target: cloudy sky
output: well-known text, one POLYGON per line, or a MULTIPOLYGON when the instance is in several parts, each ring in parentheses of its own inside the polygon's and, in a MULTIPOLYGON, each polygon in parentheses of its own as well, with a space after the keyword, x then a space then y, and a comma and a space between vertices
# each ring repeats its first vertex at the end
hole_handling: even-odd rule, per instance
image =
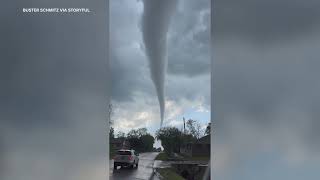
MULTIPOLYGON (((291 1, 287 0, 259 0, 255 1, 215 0, 212 20, 213 24, 213 68, 213 111, 216 128, 214 148, 214 178, 220 180, 318 179, 318 168, 320 164, 319 122, 320 85, 319 81, 320 13, 320 3, 316 0, 291 1)), ((94 2, 90 0, 46 1, 35 0, 26 2, 10 0, 3 3, 0 13, 0 34, 1 38, 0 69, 1 86, 0 91, 0 178, 6 180, 63 179, 70 180, 105 179, 105 160, 106 156, 105 131, 106 100, 109 93, 106 85, 108 74, 106 65, 107 47, 107 7, 104 1, 94 2), (18 10, 23 7, 75 7, 90 7, 94 13, 87 15, 22 15, 18 10)), ((169 34, 169 65, 167 73, 166 96, 167 106, 165 124, 181 127, 182 116, 208 122, 210 118, 210 93, 209 30, 209 0, 185 0, 180 2, 171 24, 169 34)), ((149 73, 148 63, 143 51, 141 34, 139 23, 142 11, 142 2, 130 0, 112 0, 110 6, 110 43, 112 99, 115 109, 115 129, 125 131, 138 127, 147 127, 153 132, 160 126, 159 109, 156 94, 149 73)))
MULTIPOLYGON (((166 94, 166 109, 164 121, 164 126, 175 126, 182 129, 182 116, 187 119, 191 118, 197 120, 205 127, 210 120, 210 25, 210 0, 201 0, 199 1, 179 1, 177 8, 171 20, 168 35, 168 64, 166 84, 165 88, 166 94)), ((115 130, 126 132, 134 128, 147 127, 153 134, 160 126, 160 117, 158 100, 154 85, 151 80, 148 60, 145 53, 141 29, 141 21, 143 10, 143 1, 121 0, 110 0, 110 34, 111 60, 110 64, 112 81, 112 103, 114 107, 114 113, 113 117, 115 130)))
POLYGON ((212 48, 213 54, 213 94, 214 120, 216 124, 216 131, 214 147, 215 155, 214 169, 216 180, 254 180, 287 179, 294 180, 319 178, 318 169, 320 165, 320 130, 320 94, 319 72, 320 63, 319 59, 320 41, 320 2, 313 0, 296 1, 282 0, 259 0, 255 1, 215 0, 213 14, 213 44, 212 48))

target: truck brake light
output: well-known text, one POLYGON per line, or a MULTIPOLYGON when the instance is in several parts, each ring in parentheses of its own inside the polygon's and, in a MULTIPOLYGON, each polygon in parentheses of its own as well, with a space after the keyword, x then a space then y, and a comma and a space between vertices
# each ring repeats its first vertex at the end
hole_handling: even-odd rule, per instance
POLYGON ((129 156, 129 159, 130 161, 133 160, 133 156, 129 156))

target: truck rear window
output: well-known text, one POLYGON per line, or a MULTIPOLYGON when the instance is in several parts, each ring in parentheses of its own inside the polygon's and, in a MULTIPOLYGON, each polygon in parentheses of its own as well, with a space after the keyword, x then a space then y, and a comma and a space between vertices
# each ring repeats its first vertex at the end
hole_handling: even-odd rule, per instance
POLYGON ((118 151, 117 154, 120 155, 131 155, 131 151, 118 151))

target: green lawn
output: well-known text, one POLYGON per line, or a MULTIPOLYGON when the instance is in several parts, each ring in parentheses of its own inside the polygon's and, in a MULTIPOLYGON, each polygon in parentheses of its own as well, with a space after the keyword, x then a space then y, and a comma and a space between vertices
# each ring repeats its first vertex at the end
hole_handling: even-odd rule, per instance
POLYGON ((159 160, 166 161, 168 159, 168 155, 166 153, 162 152, 161 152, 156 156, 155 160, 159 160))
MULTIPOLYGON (((208 156, 195 156, 191 157, 180 154, 179 155, 183 157, 182 160, 193 161, 209 161, 210 159, 210 157, 208 156)), ((170 160, 167 154, 163 152, 162 152, 160 153, 159 153, 155 159, 155 160, 159 160, 166 161, 170 160)))
POLYGON ((194 156, 192 157, 186 156, 182 154, 179 155, 183 156, 184 161, 185 160, 194 161, 209 161, 210 159, 210 157, 208 156, 194 156))
POLYGON ((164 168, 162 169, 157 169, 157 170, 164 179, 169 180, 186 180, 178 174, 171 168, 164 168))

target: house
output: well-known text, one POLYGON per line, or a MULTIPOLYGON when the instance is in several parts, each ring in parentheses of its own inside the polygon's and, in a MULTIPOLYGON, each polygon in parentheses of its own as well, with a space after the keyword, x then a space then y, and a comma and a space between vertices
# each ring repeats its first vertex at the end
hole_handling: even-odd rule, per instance
POLYGON ((121 139, 117 138, 113 139, 111 139, 110 142, 110 147, 114 148, 112 149, 116 151, 121 149, 122 147, 123 141, 121 139))
POLYGON ((199 139, 195 142, 190 142, 185 144, 180 147, 180 153, 189 156, 210 156, 210 135, 207 135, 199 139))

